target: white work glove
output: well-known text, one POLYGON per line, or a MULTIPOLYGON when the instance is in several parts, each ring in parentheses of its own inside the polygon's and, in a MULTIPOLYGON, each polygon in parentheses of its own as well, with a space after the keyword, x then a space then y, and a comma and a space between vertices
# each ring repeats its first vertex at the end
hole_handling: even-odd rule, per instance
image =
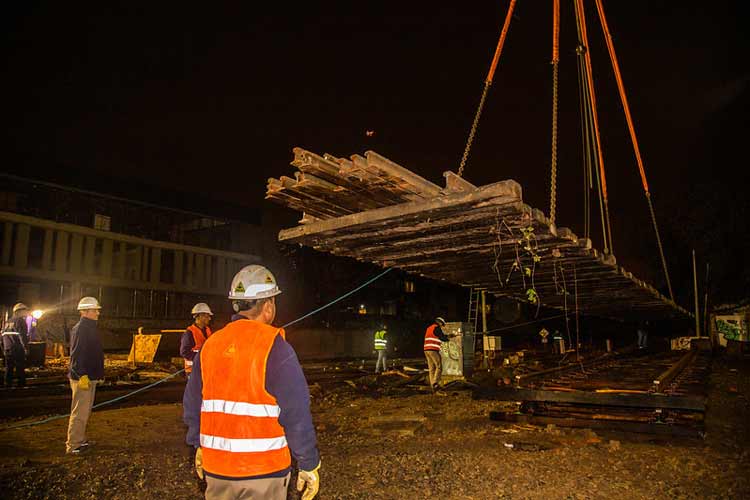
POLYGON ((319 471, 321 464, 320 462, 312 471, 299 470, 297 484, 297 491, 303 492, 301 500, 312 500, 317 495, 320 486, 319 471))
POLYGON ((195 470, 197 475, 199 479, 204 480, 205 476, 204 471, 202 465, 202 448, 198 447, 196 451, 195 458, 195 470))

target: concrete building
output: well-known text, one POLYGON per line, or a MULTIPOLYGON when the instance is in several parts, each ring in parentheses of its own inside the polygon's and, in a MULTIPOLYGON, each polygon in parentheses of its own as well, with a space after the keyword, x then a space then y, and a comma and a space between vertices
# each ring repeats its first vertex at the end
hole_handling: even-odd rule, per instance
POLYGON ((184 328, 190 322, 189 311, 193 304, 200 301, 209 303, 216 313, 217 325, 226 322, 231 314, 226 295, 233 274, 243 266, 260 260, 253 247, 260 248, 263 239, 258 226, 69 188, 8 177, 0 191, 0 301, 6 308, 19 301, 46 312, 38 324, 39 337, 61 342, 66 329, 77 321, 76 305, 81 296, 90 295, 98 298, 104 306, 100 326, 105 332, 104 341, 106 349, 128 349, 131 333, 139 327, 150 329, 184 328), (232 232, 247 235, 240 238, 229 238, 232 232))

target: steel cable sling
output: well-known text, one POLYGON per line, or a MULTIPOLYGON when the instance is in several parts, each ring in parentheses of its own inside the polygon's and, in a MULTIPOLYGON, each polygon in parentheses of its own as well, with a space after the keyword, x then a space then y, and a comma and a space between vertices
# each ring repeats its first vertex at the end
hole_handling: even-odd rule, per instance
POLYGON ((583 79, 579 84, 584 86, 583 91, 584 99, 583 101, 589 127, 589 137, 588 146, 594 160, 599 198, 603 240, 604 254, 614 254, 613 248, 606 179, 596 103, 596 97, 593 82, 592 68, 587 33, 585 15, 583 5, 583 0, 575 0, 575 9, 579 46, 577 50, 580 65, 579 74, 583 79))
POLYGON ((657 243, 670 296, 670 298, 674 303, 674 297, 666 259, 664 253, 654 209, 652 202, 645 171, 628 103, 624 86, 611 35, 609 30, 601 0, 595 0, 600 21, 610 57, 621 100, 631 139, 645 195, 648 205, 654 230, 656 235, 657 243))
POLYGON ((480 100, 470 131, 457 174, 460 177, 462 177, 469 154, 478 129, 479 122, 494 75, 502 50, 509 26, 516 0, 511 0, 508 9, 498 42, 484 86, 480 100))

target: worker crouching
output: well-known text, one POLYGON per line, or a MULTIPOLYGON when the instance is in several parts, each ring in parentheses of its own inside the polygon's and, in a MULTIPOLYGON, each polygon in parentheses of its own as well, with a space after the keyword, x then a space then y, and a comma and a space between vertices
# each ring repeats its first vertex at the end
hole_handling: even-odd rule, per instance
POLYGON ((234 278, 228 295, 235 312, 242 317, 233 321, 207 339, 194 362, 183 400, 185 422, 188 426, 187 443, 196 447, 195 465, 197 474, 207 482, 206 499, 238 499, 243 498, 286 499, 291 470, 291 455, 295 457, 299 467, 297 490, 304 491, 302 499, 310 500, 318 493, 320 458, 310 411, 308 386, 295 352, 286 341, 284 329, 271 326, 276 314, 276 296, 281 293, 271 272, 262 266, 252 265, 244 267, 234 278))

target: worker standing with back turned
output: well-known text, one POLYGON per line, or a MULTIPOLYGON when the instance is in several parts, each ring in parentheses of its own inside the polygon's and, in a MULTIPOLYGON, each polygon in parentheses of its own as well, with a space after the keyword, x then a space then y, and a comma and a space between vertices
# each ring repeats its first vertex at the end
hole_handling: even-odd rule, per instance
POLYGON ((27 325, 26 318, 28 314, 28 309, 26 305, 19 302, 13 306, 13 315, 12 319, 3 329, 2 335, 3 353, 5 360, 5 373, 4 382, 6 387, 10 389, 14 377, 18 379, 18 387, 25 387, 25 375, 26 357, 28 353, 28 346, 27 325))
POLYGON ((303 491, 302 500, 310 500, 318 493, 320 458, 310 411, 310 399, 308 386, 295 352, 286 341, 284 329, 271 326, 276 314, 276 298, 281 292, 272 273, 263 266, 250 265, 239 271, 232 281, 229 295, 234 311, 243 318, 231 322, 208 338, 194 362, 183 400, 184 412, 183 419, 188 426, 187 443, 196 447, 195 466, 197 475, 207 481, 206 499, 286 499, 291 472, 291 455, 295 457, 299 468, 297 490, 303 491))
POLYGON ((104 380, 104 356, 101 342, 98 336, 97 325, 100 314, 101 307, 97 299, 93 297, 83 297, 78 304, 78 310, 80 314, 80 320, 71 330, 71 338, 69 379, 72 392, 71 408, 66 446, 66 454, 78 454, 86 450, 90 443, 86 436, 87 423, 91 413, 95 397, 96 385, 104 380))
POLYGON ((437 391, 442 373, 442 364, 440 352, 442 343, 457 335, 446 335, 441 328, 445 326, 446 322, 442 317, 438 317, 426 330, 423 347, 428 366, 430 384, 433 392, 437 391))
POLYGON ((191 313, 194 319, 194 323, 188 327, 182 335, 180 346, 180 354, 184 360, 185 373, 189 377, 192 370, 193 360, 207 338, 211 336, 212 332, 209 326, 213 314, 209 306, 205 303, 197 303, 192 309, 191 313))
POLYGON ((379 373, 382 364, 382 371, 386 372, 386 354, 388 341, 386 337, 387 333, 387 325, 383 324, 381 329, 375 332, 374 337, 374 350, 377 352, 378 356, 376 363, 375 373, 379 373))

